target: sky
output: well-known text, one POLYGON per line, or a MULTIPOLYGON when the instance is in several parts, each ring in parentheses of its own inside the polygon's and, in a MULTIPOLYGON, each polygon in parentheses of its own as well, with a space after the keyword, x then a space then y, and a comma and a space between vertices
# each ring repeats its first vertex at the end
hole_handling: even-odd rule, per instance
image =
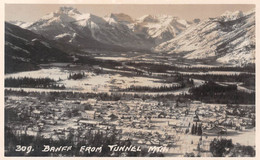
POLYGON ((101 17, 107 15, 111 13, 124 13, 129 15, 133 18, 138 18, 144 15, 150 14, 151 15, 160 15, 164 14, 171 15, 187 20, 192 20, 196 18, 203 19, 215 17, 219 16, 226 11, 234 11, 239 10, 244 11, 248 11, 255 7, 254 5, 246 4, 197 4, 193 5, 187 4, 188 5, 178 4, 167 4, 163 5, 153 4, 148 5, 136 4, 78 4, 72 5, 64 4, 66 5, 58 4, 5 4, 5 21, 18 20, 28 22, 32 22, 37 20, 48 13, 53 12, 57 10, 62 6, 69 6, 77 8, 81 13, 90 13, 101 17))

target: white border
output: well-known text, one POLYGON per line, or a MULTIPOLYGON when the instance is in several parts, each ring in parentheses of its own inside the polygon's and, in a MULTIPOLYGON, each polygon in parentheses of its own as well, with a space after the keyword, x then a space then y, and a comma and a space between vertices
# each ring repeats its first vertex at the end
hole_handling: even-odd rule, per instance
POLYGON ((247 159, 254 160, 260 160, 259 145, 260 145, 259 130, 260 125, 259 122, 259 116, 260 116, 258 107, 259 103, 259 98, 260 98, 258 93, 260 65, 259 62, 259 46, 258 48, 260 33, 259 21, 260 1, 258 0, 0 0, 0 21, 1 19, 0 28, 0 36, 1 34, 0 43, 0 58, 2 63, 0 63, 1 69, 0 73, 3 78, 0 79, 0 84, 1 90, 0 94, 1 98, 0 103, 1 110, 0 115, 0 160, 21 160, 48 159, 57 160, 61 159, 63 160, 78 159, 82 160, 83 159, 143 159, 141 160, 150 159, 169 159, 188 160, 193 159, 191 160, 200 159, 219 159, 223 160, 224 159, 243 160, 247 159), (256 157, 248 158, 240 158, 236 157, 232 158, 217 158, 213 157, 197 158, 165 157, 161 158, 155 157, 156 158, 148 157, 129 157, 125 158, 121 157, 117 158, 113 157, 78 157, 74 158, 66 157, 4 157, 4 21, 5 17, 4 16, 5 4, 255 4, 256 6, 256 51, 256 96, 256 153, 256 157))

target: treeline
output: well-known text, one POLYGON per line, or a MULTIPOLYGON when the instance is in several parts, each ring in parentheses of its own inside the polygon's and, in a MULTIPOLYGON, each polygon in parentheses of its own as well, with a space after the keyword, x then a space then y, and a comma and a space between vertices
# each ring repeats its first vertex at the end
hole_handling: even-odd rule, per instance
POLYGON ((245 146, 237 144, 233 144, 231 139, 218 139, 214 138, 214 139, 210 144, 210 152, 212 153, 213 157, 255 157, 256 152, 254 148, 251 146, 245 146))
POLYGON ((255 65, 250 65, 242 67, 224 67, 226 66, 220 67, 192 67, 186 66, 188 67, 182 67, 174 66, 163 64, 145 63, 139 63, 131 62, 127 62, 126 65, 133 66, 135 67, 144 69, 148 71, 155 72, 164 73, 170 70, 171 71, 177 71, 175 72, 181 71, 198 72, 218 71, 231 71, 246 72, 255 73, 255 65))
POLYGON ((133 86, 133 85, 125 89, 120 89, 120 91, 133 92, 161 92, 174 91, 187 87, 193 86, 194 84, 194 83, 192 79, 189 79, 185 80, 184 82, 184 80, 179 84, 175 84, 168 86, 164 86, 166 85, 157 87, 143 86, 133 86))
POLYGON ((69 80, 72 79, 74 80, 81 79, 87 76, 85 74, 84 72, 80 73, 73 73, 75 74, 71 73, 69 74, 68 78, 69 80))
POLYGON ((5 129, 5 156, 9 157, 10 156, 23 156, 32 157, 30 156, 55 157, 61 156, 68 157, 118 157, 122 156, 133 157, 158 156, 163 156, 163 154, 156 154, 148 153, 147 149, 144 149, 140 152, 122 151, 114 152, 110 151, 108 145, 112 145, 117 144, 120 146, 128 146, 132 145, 132 140, 125 140, 121 141, 118 137, 118 131, 114 129, 109 129, 104 133, 99 131, 96 133, 94 133, 89 130, 84 133, 83 130, 71 130, 68 136, 64 137, 60 136, 59 140, 54 140, 51 138, 45 138, 39 134, 36 136, 32 136, 25 134, 19 135, 13 133, 12 129, 6 126, 5 129), (58 152, 43 152, 44 146, 42 145, 48 145, 57 147, 62 146, 72 146, 72 149, 68 151, 58 152), (89 153, 88 151, 84 152, 80 152, 80 148, 83 146, 89 146, 98 147, 102 146, 102 152, 93 152, 89 153), (24 152, 19 152, 15 151, 16 147, 18 144, 22 146, 32 146, 34 150, 28 153, 24 152), (82 135, 86 138, 81 138, 82 135))
POLYGON ((187 100, 190 98, 188 97, 184 97, 184 95, 179 95, 165 94, 161 95, 159 94, 155 95, 143 94, 131 94, 121 93, 123 94, 117 93, 110 93, 112 94, 104 93, 89 93, 73 92, 69 91, 65 92, 66 91, 60 92, 47 92, 41 91, 43 92, 37 92, 20 90, 18 91, 10 89, 5 89, 5 96, 11 95, 20 96, 27 96, 36 97, 44 101, 53 101, 57 99, 60 100, 73 99, 80 100, 78 99, 85 100, 95 98, 98 100, 107 101, 131 100, 133 100, 137 98, 144 100, 154 100, 166 102, 169 100, 171 101, 176 100, 182 97, 183 101, 187 100))
POLYGON ((229 71, 246 72, 255 73, 255 65, 251 64, 253 65, 249 65, 242 67, 229 67, 225 66, 215 67, 205 67, 207 66, 199 67, 188 67, 190 66, 184 67, 179 67, 177 68, 181 71, 188 71, 192 72, 197 71, 203 72, 214 71, 229 71))
POLYGON ((193 86, 194 84, 194 83, 193 79, 188 76, 178 73, 172 75, 168 75, 158 76, 156 77, 160 79, 164 81, 160 81, 158 82, 167 83, 180 83, 178 84, 184 83, 186 87, 193 86))
POLYGON ((75 56, 79 59, 74 63, 84 64, 88 64, 86 65, 93 66, 98 65, 100 67, 106 68, 115 69, 116 66, 122 66, 122 63, 117 61, 110 60, 106 60, 96 59, 88 56, 84 56, 79 55, 75 56))
POLYGON ((206 81, 208 82, 204 82, 206 83, 198 87, 194 87, 189 90, 190 93, 192 93, 192 95, 197 96, 214 96, 229 92, 237 91, 237 85, 231 85, 225 86, 219 85, 212 81, 206 81))
POLYGON ((162 64, 146 63, 139 63, 131 62, 127 62, 126 65, 132 66, 138 68, 140 68, 149 72, 151 72, 166 73, 167 71, 168 70, 174 70, 178 69, 178 67, 162 64))
POLYGON ((53 101, 57 99, 63 100, 70 99, 78 99, 76 100, 82 99, 97 98, 98 100, 109 101, 116 101, 121 100, 127 97, 130 97, 131 95, 112 94, 104 93, 85 93, 68 91, 58 92, 44 92, 30 91, 28 92, 23 90, 17 91, 10 89, 5 89, 5 95, 27 96, 37 97, 43 100, 44 101, 53 101))
POLYGON ((130 92, 160 92, 175 91, 181 89, 185 87, 185 86, 184 82, 182 85, 178 85, 164 86, 155 87, 143 86, 133 86, 133 85, 127 88, 123 89, 119 89, 119 91, 130 92))
POLYGON ((55 80, 48 78, 28 78, 30 77, 16 78, 11 77, 9 78, 5 78, 5 87, 16 87, 33 88, 42 88, 59 89, 64 89, 65 87, 66 86, 62 85, 55 84, 55 80))
POLYGON ((254 86, 255 84, 255 76, 254 74, 250 74, 243 73, 239 74, 223 75, 212 74, 208 74, 202 75, 194 74, 184 75, 182 76, 196 79, 199 79, 207 81, 225 82, 241 82, 247 85, 248 87, 249 85, 254 86))
POLYGON ((205 103, 210 103, 217 104, 215 103, 224 104, 255 104, 255 93, 250 93, 239 91, 232 92, 228 93, 224 93, 220 95, 216 96, 198 96, 200 95, 195 96, 191 94, 182 94, 178 95, 168 94, 159 94, 153 95, 145 94, 139 95, 141 94, 130 94, 122 93, 124 94, 116 93, 110 93, 112 94, 104 93, 91 93, 69 92, 71 91, 65 92, 27 92, 23 90, 17 91, 10 89, 5 89, 5 94, 6 96, 10 95, 21 96, 30 96, 39 98, 43 100, 44 101, 53 101, 57 99, 65 99, 63 100, 70 99, 82 99, 82 100, 91 98, 95 98, 98 100, 107 101, 130 100, 134 100, 135 98, 139 98, 143 100, 148 100, 150 99, 164 102, 171 101, 175 101, 179 99, 180 97, 183 101, 187 101, 194 100, 201 101, 205 103))
POLYGON ((167 77, 165 78, 163 83, 171 83, 175 82, 180 84, 173 84, 168 86, 164 85, 156 87, 144 86, 136 86, 132 85, 129 87, 123 89, 119 89, 118 91, 127 92, 163 92, 174 91, 185 88, 186 87, 190 87, 194 85, 194 83, 193 79, 188 78, 183 76, 184 75, 178 74, 176 75, 171 77, 167 77))
POLYGON ((236 85, 231 85, 225 86, 219 85, 211 81, 209 82, 207 82, 201 86, 198 87, 194 87, 189 90, 190 94, 191 95, 184 95, 184 97, 189 98, 193 100, 198 100, 207 103, 211 103, 230 104, 255 104, 255 92, 249 93, 242 91, 238 91, 236 85))

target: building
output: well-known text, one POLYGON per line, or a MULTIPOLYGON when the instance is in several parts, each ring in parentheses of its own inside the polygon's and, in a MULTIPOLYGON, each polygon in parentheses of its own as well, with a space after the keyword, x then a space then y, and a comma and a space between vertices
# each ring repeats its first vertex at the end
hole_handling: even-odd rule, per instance
POLYGON ((96 111, 88 110, 83 111, 85 112, 81 112, 81 114, 82 118, 87 119, 95 119, 96 117, 96 111))
POLYGON ((219 134, 217 135, 227 133, 227 129, 224 128, 219 126, 216 126, 212 127, 213 128, 203 130, 204 133, 209 134, 219 134))

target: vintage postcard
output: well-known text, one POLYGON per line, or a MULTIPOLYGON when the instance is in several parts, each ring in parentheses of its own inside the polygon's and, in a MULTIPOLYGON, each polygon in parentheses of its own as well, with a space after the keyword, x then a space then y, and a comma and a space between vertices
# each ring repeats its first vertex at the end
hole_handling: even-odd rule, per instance
POLYGON ((44 157, 59 159, 68 158, 99 157, 146 157, 183 158, 195 157, 199 158, 218 157, 250 157, 257 158, 256 95, 256 88, 257 9, 258 5, 255 0, 250 3, 243 1, 230 1, 233 3, 206 1, 185 1, 176 3, 172 1, 144 1, 134 3, 130 1, 86 2, 71 1, 68 3, 60 1, 6 1, 2 4, 3 13, 3 27, 1 36, 3 49, 2 88, 2 120, 1 155, 2 159, 36 159, 44 157))

